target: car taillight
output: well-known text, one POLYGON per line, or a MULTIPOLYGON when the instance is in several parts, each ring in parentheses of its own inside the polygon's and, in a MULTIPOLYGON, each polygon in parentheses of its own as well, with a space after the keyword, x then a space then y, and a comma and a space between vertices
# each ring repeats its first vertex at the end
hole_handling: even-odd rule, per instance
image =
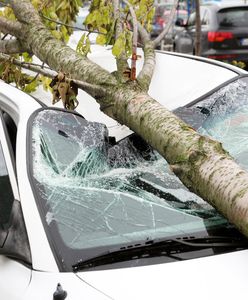
POLYGON ((221 60, 226 60, 235 59, 237 56, 237 54, 226 54, 224 55, 208 55, 207 57, 212 59, 221 60))
POLYGON ((164 19, 159 17, 157 21, 158 24, 162 27, 163 27, 165 23, 164 19))
POLYGON ((208 41, 211 42, 222 42, 227 39, 233 39, 233 33, 231 32, 208 32, 208 41))

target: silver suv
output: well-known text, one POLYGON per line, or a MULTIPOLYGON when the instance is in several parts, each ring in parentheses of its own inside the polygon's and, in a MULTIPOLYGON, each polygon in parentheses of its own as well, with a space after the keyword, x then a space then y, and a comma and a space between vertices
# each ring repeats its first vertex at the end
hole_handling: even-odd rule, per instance
MULTIPOLYGON (((202 33, 201 38, 201 55, 205 57, 229 62, 236 61, 243 61, 246 65, 246 70, 248 67, 248 5, 244 4, 235 5, 231 4, 223 4, 219 5, 213 4, 200 7, 201 23, 201 29, 202 33)), ((184 30, 177 32, 174 36, 174 51, 184 53, 195 54, 196 19, 196 14, 194 11, 189 17, 187 24, 180 27, 184 30)), ((176 25, 180 25, 179 21, 176 25)))

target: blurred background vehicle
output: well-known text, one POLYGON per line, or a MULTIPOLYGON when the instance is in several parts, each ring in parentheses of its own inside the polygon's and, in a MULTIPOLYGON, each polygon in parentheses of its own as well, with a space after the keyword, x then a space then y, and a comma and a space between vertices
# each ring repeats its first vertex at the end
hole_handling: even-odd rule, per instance
MULTIPOLYGON (((248 4, 235 4, 226 1, 219 4, 202 5, 200 8, 201 28, 201 56, 231 63, 234 61, 240 62, 241 61, 245 63, 247 70, 248 66, 248 4)), ((176 23, 177 26, 181 26, 182 30, 177 32, 176 33, 173 38, 173 51, 190 54, 195 54, 196 22, 196 13, 192 12, 189 17, 188 21, 185 25, 178 20, 176 23)))
MULTIPOLYGON (((173 6, 173 2, 163 2, 161 3, 156 5, 155 8, 155 12, 152 24, 151 36, 152 38, 156 38, 162 31, 165 27, 169 19, 170 14, 173 6)), ((175 24, 177 20, 181 20, 183 26, 184 25, 186 24, 188 17, 188 12, 187 12, 185 3, 180 2, 177 9, 173 23, 168 33, 165 37, 161 44, 160 49, 165 50, 172 50, 172 36, 175 35, 174 31, 182 30, 181 27, 176 26, 175 24), (170 45, 167 48, 166 45, 170 45)))
MULTIPOLYGON (((173 51, 174 38, 177 34, 183 30, 185 25, 186 25, 188 17, 188 11, 185 9, 177 9, 174 19, 173 23, 168 32, 165 36, 164 38, 161 42, 160 47, 161 50, 173 51)), ((168 22, 170 13, 171 12, 165 11, 163 17, 165 24, 168 22)))
POLYGON ((166 12, 170 13, 171 7, 173 7, 169 4, 167 3, 164 3, 156 5, 155 9, 155 13, 153 19, 152 25, 151 36, 152 38, 156 37, 161 33, 164 28, 165 24, 165 21, 163 17, 164 13, 166 12))

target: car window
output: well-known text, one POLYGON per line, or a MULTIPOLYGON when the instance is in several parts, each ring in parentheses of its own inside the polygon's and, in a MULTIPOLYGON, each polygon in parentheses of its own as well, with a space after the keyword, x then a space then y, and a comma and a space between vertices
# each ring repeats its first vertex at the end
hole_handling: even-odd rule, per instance
POLYGON ((229 152, 241 166, 248 170, 248 141, 247 137, 248 125, 248 78, 246 77, 241 80, 236 81, 221 89, 216 93, 208 97, 202 102, 201 102, 196 105, 205 107, 205 119, 199 129, 200 132, 221 141, 225 149, 229 151, 229 152))
POLYGON ((3 226, 7 225, 10 216, 12 204, 14 200, 13 192, 11 186, 9 176, 7 169, 3 151, 1 137, 0 139, 0 192, 0 224, 3 226))
POLYGON ((217 17, 218 21, 220 26, 225 27, 247 27, 248 25, 248 8, 246 7, 243 7, 239 8, 233 8, 223 9, 218 12, 217 17))
POLYGON ((209 12, 206 10, 202 13, 201 18, 201 24, 204 25, 209 25, 209 12))

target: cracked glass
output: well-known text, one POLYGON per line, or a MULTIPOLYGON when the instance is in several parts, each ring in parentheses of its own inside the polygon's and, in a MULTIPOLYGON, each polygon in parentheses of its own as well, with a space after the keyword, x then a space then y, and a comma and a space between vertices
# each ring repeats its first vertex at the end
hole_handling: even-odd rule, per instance
POLYGON ((196 105, 204 107, 208 110, 207 116, 203 123, 199 128, 198 131, 202 134, 213 137, 213 138, 222 142, 223 146, 244 169, 248 170, 248 96, 248 79, 245 77, 229 84, 229 85, 222 88, 219 91, 208 97, 202 102, 196 105))
POLYGON ((117 143, 109 137, 106 127, 102 124, 87 121, 78 115, 58 110, 42 110, 34 117, 32 132, 32 170, 35 188, 38 196, 38 205, 41 209, 41 216, 46 227, 49 235, 54 235, 54 240, 59 238, 66 247, 73 250, 98 248, 104 246, 112 247, 126 243, 162 237, 183 236, 198 232, 206 232, 211 229, 228 223, 211 206, 194 194, 188 191, 171 171, 165 160, 148 146, 144 141, 134 134, 117 143))

